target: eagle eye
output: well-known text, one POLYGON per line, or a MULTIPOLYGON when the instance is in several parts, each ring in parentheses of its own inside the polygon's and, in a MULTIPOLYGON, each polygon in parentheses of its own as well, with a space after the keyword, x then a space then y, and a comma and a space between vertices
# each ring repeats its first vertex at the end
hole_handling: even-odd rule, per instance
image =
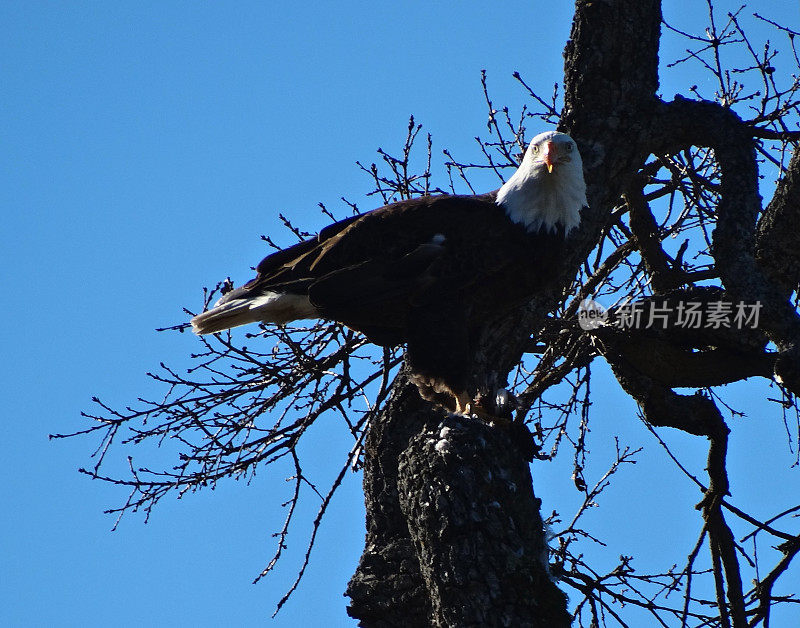
POLYGON ((566 151, 569 152, 573 150, 573 144, 570 142, 569 142, 565 144, 566 151))

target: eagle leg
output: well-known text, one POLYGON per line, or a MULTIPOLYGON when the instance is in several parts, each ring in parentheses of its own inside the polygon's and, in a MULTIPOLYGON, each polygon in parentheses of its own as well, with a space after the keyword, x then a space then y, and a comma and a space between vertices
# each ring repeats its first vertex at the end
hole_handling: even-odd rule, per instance
POLYGON ((460 400, 457 396, 457 404, 461 404, 466 397, 466 404, 463 411, 458 411, 468 416, 475 416, 488 423, 494 423, 506 427, 510 426, 512 422, 510 417, 506 416, 502 416, 495 412, 490 411, 485 408, 480 399, 474 400, 465 394, 460 400))
POLYGON ((422 307, 411 307, 408 315, 406 360, 411 372, 411 377, 423 398, 447 409, 465 415, 473 401, 467 392, 470 356, 466 308, 455 299, 443 298, 422 307))
MULTIPOLYGON (((499 426, 508 431, 509 436, 525 460, 529 462, 539 455, 540 449, 528 427, 522 422, 511 418, 511 405, 516 405, 516 400, 513 395, 504 389, 499 389, 496 394, 494 412, 487 411, 482 404, 482 399, 475 400, 464 390, 456 392, 451 390, 452 395, 449 399, 455 401, 455 413, 470 417, 475 416, 482 421, 499 426), (506 415, 501 417, 500 412, 506 415)), ((431 391, 426 386, 419 389, 424 398, 434 402, 434 397, 424 395, 423 390, 431 391)), ((439 400, 439 405, 447 406, 439 400)), ((440 393, 438 397, 443 398, 444 394, 440 393)))
POLYGON ((423 398, 452 412, 467 416, 475 415, 487 423, 494 423, 506 426, 510 425, 513 395, 502 389, 498 390, 492 398, 479 395, 475 398, 469 394, 469 366, 471 359, 468 307, 445 292, 439 298, 420 307, 412 307, 409 312, 406 359, 411 371, 411 377, 423 398))
POLYGON ((455 398, 456 405, 455 410, 456 413, 468 416, 477 408, 472 399, 466 391, 463 391, 456 393, 455 398))

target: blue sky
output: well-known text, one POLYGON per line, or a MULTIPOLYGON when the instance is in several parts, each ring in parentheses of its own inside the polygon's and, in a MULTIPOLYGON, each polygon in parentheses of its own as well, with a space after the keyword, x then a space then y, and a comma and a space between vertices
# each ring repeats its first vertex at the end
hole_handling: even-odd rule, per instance
MULTIPOLYGON (((256 625, 265 623, 295 573, 306 540, 303 529, 292 537, 284 566, 260 584, 249 584, 268 561, 283 513, 271 507, 289 489, 280 473, 264 472, 250 486, 232 482, 211 491, 163 502, 146 526, 138 515, 125 518, 117 531, 102 510, 124 501, 124 492, 77 475, 95 444, 87 439, 49 442, 48 433, 80 429, 92 394, 117 407, 159 391, 144 375, 162 360, 179 368, 198 345, 188 334, 156 334, 153 329, 183 321, 182 307, 200 308, 203 288, 229 275, 240 283, 265 252, 261 233, 289 242, 276 218, 281 211, 312 232, 324 224, 316 203, 342 210, 341 195, 368 209, 370 182, 354 164, 375 161, 378 146, 393 151, 401 147, 410 113, 433 134, 437 155, 445 147, 466 160, 479 157, 473 136, 487 134, 479 71, 486 68, 494 101, 517 108, 526 100, 510 74, 518 69, 528 83, 545 95, 559 79, 572 10, 569 2, 484 2, 192 3, 13 2, 0 3, 0 201, 4 218, 0 233, 4 293, 0 337, 6 358, 0 364, 5 413, 0 490, 4 505, 0 625, 256 625)), ((293 599, 270 626, 350 626, 342 593, 361 553, 364 530, 359 475, 349 475, 324 524, 310 570, 293 599)), ((732 448, 736 497, 787 505, 798 487, 777 411, 757 406, 736 428, 732 448), (764 496, 761 487, 779 472, 787 493, 764 496)), ((653 442, 635 418, 633 406, 610 383, 601 391, 592 436, 599 467, 606 463, 619 423, 626 422, 628 442, 654 452, 626 473, 630 479, 656 476, 680 500, 693 504, 698 496, 665 467, 653 442)), ((600 529, 637 531, 627 541, 653 552, 646 526, 658 524, 662 498, 640 510, 622 488, 601 504, 600 529)), ((310 469, 322 483, 335 472, 349 444, 321 427, 305 445, 310 469)), ((557 506, 568 512, 569 466, 540 465, 533 473, 546 512, 557 506)), ((702 15, 705 3, 666 3, 667 18, 689 29, 693 10, 702 15)), ((681 548, 676 558, 687 552, 700 523, 689 507, 681 548)), ((784 3, 769 15, 800 27, 796 3, 784 3)), ((665 97, 686 88, 678 71, 664 81, 665 97)), ((688 457, 705 446, 671 434, 688 457)), ((769 392, 763 386, 741 396, 743 404, 769 392)))

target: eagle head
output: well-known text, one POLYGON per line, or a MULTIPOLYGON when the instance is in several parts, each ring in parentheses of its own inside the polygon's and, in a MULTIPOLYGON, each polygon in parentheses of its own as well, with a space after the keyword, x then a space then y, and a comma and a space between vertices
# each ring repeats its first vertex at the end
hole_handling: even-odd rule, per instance
POLYGON ((574 140, 567 134, 555 131, 549 131, 537 135, 530 143, 517 170, 499 190, 496 203, 503 207, 511 220, 526 227, 529 232, 543 231, 550 232, 561 226, 566 234, 578 225, 580 220, 580 210, 586 203, 586 186, 584 182, 582 160, 574 140))

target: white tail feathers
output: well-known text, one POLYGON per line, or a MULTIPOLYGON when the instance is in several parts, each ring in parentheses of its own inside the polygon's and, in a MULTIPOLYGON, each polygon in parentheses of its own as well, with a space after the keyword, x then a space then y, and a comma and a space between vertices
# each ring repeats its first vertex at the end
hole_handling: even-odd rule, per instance
POLYGON ((191 323, 194 332, 201 335, 212 333, 255 322, 267 322, 282 324, 294 320, 318 317, 318 313, 309 301, 307 296, 294 294, 282 294, 269 292, 262 295, 248 298, 234 298, 229 301, 220 303, 215 307, 192 318, 191 323))

